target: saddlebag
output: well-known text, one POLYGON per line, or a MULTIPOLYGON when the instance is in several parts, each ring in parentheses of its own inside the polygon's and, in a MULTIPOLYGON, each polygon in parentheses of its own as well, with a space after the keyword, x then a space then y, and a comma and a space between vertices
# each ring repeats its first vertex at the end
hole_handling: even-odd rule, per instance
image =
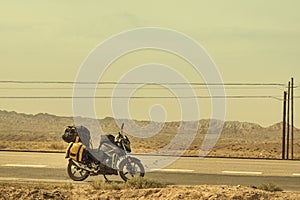
POLYGON ((79 142, 80 143, 75 143, 71 142, 68 147, 66 151, 66 158, 70 158, 78 162, 83 162, 81 161, 85 160, 86 156, 86 148, 83 144, 79 142))
POLYGON ((81 142, 87 146, 89 145, 90 141, 90 133, 88 129, 86 127, 82 126, 68 126, 65 130, 62 136, 62 138, 65 142, 69 143, 72 142, 76 143, 81 142))
MULTIPOLYGON (((75 126, 68 126, 65 130, 63 136, 62 134, 62 138, 65 142, 69 143, 72 142, 76 142, 76 141, 78 137, 79 139, 77 130, 75 126)), ((79 142, 78 140, 77 142, 79 142)))

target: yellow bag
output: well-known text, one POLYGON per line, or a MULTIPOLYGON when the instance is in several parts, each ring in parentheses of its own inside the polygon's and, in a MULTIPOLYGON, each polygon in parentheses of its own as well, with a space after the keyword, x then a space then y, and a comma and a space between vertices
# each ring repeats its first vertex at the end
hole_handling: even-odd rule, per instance
POLYGON ((76 161, 80 162, 84 159, 86 150, 86 146, 79 142, 80 143, 75 143, 71 142, 68 147, 66 151, 66 158, 70 158, 76 161))

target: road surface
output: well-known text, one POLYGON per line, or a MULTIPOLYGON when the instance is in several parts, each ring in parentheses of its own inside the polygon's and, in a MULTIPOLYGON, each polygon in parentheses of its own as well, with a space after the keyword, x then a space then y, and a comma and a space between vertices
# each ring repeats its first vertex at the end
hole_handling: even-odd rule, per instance
MULTIPOLYGON (((196 157, 183 157, 176 160, 173 157, 159 156, 133 155, 141 159, 146 168, 146 176, 152 178, 158 179, 169 184, 188 185, 205 184, 258 186, 264 183, 273 183, 285 190, 296 191, 300 191, 300 161, 265 160, 243 159, 232 159, 210 158, 201 159, 196 157)), ((0 181, 4 182, 15 181, 36 181, 59 182, 71 182, 66 172, 67 161, 62 153, 44 153, 22 152, 8 152, 2 151, 0 154, 0 181)), ((122 180, 116 176, 109 176, 112 180, 122 180)), ((85 182, 93 181, 96 178, 90 177, 85 182)))

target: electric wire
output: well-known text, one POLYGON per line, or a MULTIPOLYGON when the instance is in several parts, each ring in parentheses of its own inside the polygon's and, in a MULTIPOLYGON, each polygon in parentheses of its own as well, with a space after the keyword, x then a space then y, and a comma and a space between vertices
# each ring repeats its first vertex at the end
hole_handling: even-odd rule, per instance
MULTIPOLYGON (((185 83, 175 82, 169 83, 165 82, 157 83, 128 82, 115 82, 111 81, 101 82, 87 82, 65 81, 37 81, 7 80, 0 80, 0 85, 5 85, 1 87, 0 86, 0 90, 70 90, 96 90, 128 90, 132 89, 143 90, 155 90, 178 89, 182 90, 191 89, 221 89, 225 88, 226 90, 231 89, 240 90, 244 89, 246 90, 257 89, 261 90, 266 89, 278 89, 283 90, 287 87, 286 84, 278 83, 259 83, 261 82, 253 83, 201 83, 197 82, 185 83), (74 87, 74 85, 99 85, 96 87, 74 87), (52 84, 67 85, 73 85, 70 87, 53 87, 52 84), (48 87, 43 86, 41 87, 32 86, 28 87, 27 85, 37 85, 47 85, 48 87), (19 87, 13 86, 16 84, 22 84, 23 87, 17 86, 19 87), (170 88, 166 87, 160 87, 163 86, 170 86, 170 88), (137 85, 142 85, 142 87, 137 87, 137 85), (8 87, 7 85, 14 85, 8 87)), ((223 98, 230 99, 275 99, 280 101, 284 101, 281 96, 273 95, 235 95, 213 96, 203 96, 199 95, 191 96, 121 96, 53 96, 15 96, 0 96, 0 99, 89 99, 93 98, 98 99, 111 99, 115 98, 124 99, 175 99, 179 99, 183 98, 188 99, 219 99, 223 98)), ((300 84, 295 84, 294 86, 295 90, 300 88, 300 84)), ((300 96, 295 96, 296 99, 300 98, 300 96)))

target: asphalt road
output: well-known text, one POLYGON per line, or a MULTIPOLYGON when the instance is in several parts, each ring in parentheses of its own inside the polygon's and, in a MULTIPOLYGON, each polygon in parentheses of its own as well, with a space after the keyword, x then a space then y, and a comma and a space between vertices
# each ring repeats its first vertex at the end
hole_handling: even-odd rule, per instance
MULTIPOLYGON (((145 166, 147 171, 145 176, 157 179, 170 184, 187 185, 204 184, 227 185, 234 185, 257 186, 266 183, 274 183, 285 190, 300 191, 300 161, 265 160, 241 159, 231 159, 209 158, 202 159, 194 157, 184 157, 177 159, 175 157, 157 156, 132 155, 139 158, 145 166)), ((18 152, 0 152, 0 181, 4 182, 15 181, 36 181, 59 182, 71 182, 66 172, 67 161, 62 153, 40 153, 18 152)), ((120 181, 121 179, 116 176, 109 176, 110 179, 120 181)), ((96 177, 90 177, 85 182, 93 181, 96 177)))

